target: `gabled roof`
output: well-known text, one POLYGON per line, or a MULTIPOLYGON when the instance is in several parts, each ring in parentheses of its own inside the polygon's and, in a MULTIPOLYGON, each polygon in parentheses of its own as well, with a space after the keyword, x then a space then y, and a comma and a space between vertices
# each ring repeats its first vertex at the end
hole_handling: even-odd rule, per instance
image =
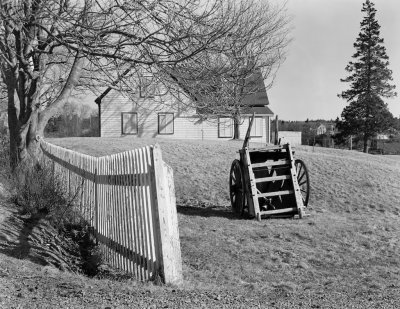
POLYGON ((250 107, 245 113, 245 114, 252 115, 253 113, 256 115, 264 115, 273 116, 274 114, 271 109, 267 106, 252 106, 254 107, 250 107))
POLYGON ((128 68, 113 82, 112 82, 111 86, 110 86, 99 96, 94 100, 97 105, 101 104, 101 100, 113 89, 113 86, 117 85, 121 80, 123 77, 129 73, 131 69, 129 68, 128 68))
POLYGON ((250 93, 244 97, 242 101, 242 105, 247 106, 264 106, 269 105, 269 101, 264 82, 263 77, 260 70, 258 70, 248 78, 245 83, 245 92, 247 91, 250 93))
MULTIPOLYGON (((266 90, 262 74, 260 70, 258 70, 245 80, 244 92, 249 92, 249 94, 243 97, 240 105, 244 107, 243 112, 245 114, 268 115, 274 115, 271 109, 266 106, 269 105, 269 99, 266 90)), ((130 69, 127 69, 118 79, 113 82, 111 86, 106 89, 102 94, 95 99, 96 104, 101 104, 101 100, 113 89, 112 86, 115 86, 123 77, 129 73, 130 69)), ((171 75, 179 85, 179 78, 178 78, 172 74, 171 75)), ((184 91, 188 91, 183 88, 184 91)))

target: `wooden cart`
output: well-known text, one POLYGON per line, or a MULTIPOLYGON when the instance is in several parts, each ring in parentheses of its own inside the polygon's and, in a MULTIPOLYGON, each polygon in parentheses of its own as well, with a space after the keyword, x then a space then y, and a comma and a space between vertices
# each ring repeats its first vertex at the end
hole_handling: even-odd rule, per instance
POLYGON ((292 148, 289 143, 282 145, 273 145, 262 148, 249 148, 250 131, 253 123, 254 115, 251 119, 243 145, 242 149, 239 150, 240 160, 234 160, 231 166, 229 183, 230 187, 230 198, 233 211, 243 216, 246 215, 257 218, 258 221, 263 217, 278 215, 298 215, 301 219, 305 214, 304 210, 308 203, 310 188, 309 176, 307 168, 303 161, 298 159, 294 160, 292 148))

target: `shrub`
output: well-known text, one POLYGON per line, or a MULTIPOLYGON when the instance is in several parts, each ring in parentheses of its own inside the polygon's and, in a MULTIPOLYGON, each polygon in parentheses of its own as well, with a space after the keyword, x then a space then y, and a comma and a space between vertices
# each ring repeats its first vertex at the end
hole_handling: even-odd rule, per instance
POLYGON ((82 259, 82 263, 81 268, 83 273, 91 277, 95 276, 99 273, 101 265, 103 264, 103 256, 99 246, 97 244, 96 240, 93 235, 91 228, 87 225, 79 224, 71 225, 66 226, 64 233, 72 239, 76 243, 79 245, 80 255, 82 259))
POLYGON ((14 177, 14 194, 16 204, 20 206, 23 213, 33 216, 42 216, 47 218, 53 225, 58 226, 74 222, 77 215, 73 209, 74 202, 74 197, 68 195, 62 182, 59 178, 53 175, 52 171, 49 167, 36 164, 33 166, 27 165, 19 168, 24 172, 22 177, 14 177))
POLYGON ((75 206, 78 202, 78 196, 81 188, 77 188, 75 192, 69 194, 64 184, 60 178, 53 174, 52 168, 44 165, 37 164, 33 166, 29 165, 20 167, 24 172, 22 177, 14 177, 14 202, 21 207, 21 212, 29 216, 29 219, 45 219, 49 221, 51 225, 57 229, 59 233, 67 236, 79 245, 82 262, 81 268, 84 273, 90 276, 95 276, 102 261, 102 256, 96 242, 91 229, 88 223, 84 219, 75 206))

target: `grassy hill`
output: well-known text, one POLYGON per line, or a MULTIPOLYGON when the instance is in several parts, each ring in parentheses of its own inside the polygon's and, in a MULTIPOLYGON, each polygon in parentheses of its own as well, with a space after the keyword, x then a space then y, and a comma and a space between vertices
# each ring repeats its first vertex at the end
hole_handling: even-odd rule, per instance
MULTIPOLYGON (((302 147, 296 149, 296 157, 305 160, 310 173, 312 191, 308 210, 309 216, 302 220, 290 219, 268 219, 261 222, 236 218, 230 211, 228 196, 228 175, 231 162, 238 157, 237 151, 241 146, 240 142, 173 141, 157 140, 162 148, 164 159, 174 170, 185 286, 177 291, 200 301, 187 307, 201 307, 204 297, 213 299, 209 306, 247 307, 251 305, 263 307, 319 307, 346 308, 352 305, 356 308, 377 307, 395 308, 400 306, 400 240, 400 157, 379 156, 340 150, 302 147)), ((146 144, 152 144, 155 140, 143 140, 108 138, 69 138, 49 140, 54 143, 83 153, 100 156, 122 151, 146 144)), ((160 297, 174 298, 175 289, 158 289, 160 297)), ((114 290, 114 283, 107 283, 114 290)))

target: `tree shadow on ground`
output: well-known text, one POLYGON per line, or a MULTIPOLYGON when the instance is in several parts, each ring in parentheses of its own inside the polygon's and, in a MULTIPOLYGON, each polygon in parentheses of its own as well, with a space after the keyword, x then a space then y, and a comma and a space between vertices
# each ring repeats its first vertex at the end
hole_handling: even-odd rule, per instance
MULTIPOLYGON (((35 263, 42 265, 46 264, 44 260, 31 255, 32 246, 29 240, 32 235, 32 231, 38 224, 42 218, 40 215, 32 217, 28 217, 20 214, 17 210, 8 206, 11 215, 4 220, 0 229, 0 252, 14 258, 23 259, 28 259, 35 263)), ((5 208, 5 205, 1 206, 5 208)))
MULTIPOLYGON (((188 216, 203 217, 216 217, 225 218, 233 220, 255 220, 254 216, 250 216, 246 213, 241 216, 238 214, 233 213, 231 207, 217 206, 197 206, 177 205, 177 212, 184 215, 188 216)), ((291 213, 289 214, 279 214, 267 217, 263 217, 263 220, 272 220, 270 219, 278 220, 282 219, 283 220, 291 219, 295 218, 295 214, 291 213)))
POLYGON ((242 217, 237 214, 233 213, 230 207, 216 206, 193 206, 181 205, 177 205, 177 209, 178 213, 188 216, 207 217, 216 217, 225 218, 233 220, 239 220, 250 219, 247 217, 242 217))

